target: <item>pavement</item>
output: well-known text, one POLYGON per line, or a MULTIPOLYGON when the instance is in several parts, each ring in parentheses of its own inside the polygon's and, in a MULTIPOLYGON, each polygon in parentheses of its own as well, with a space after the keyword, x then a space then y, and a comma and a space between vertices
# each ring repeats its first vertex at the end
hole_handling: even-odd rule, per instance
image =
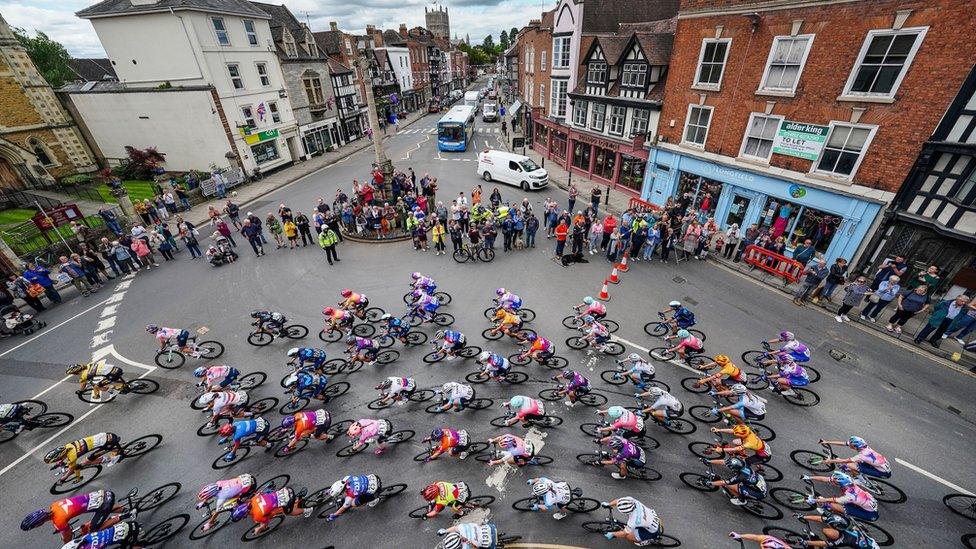
MULTIPOLYGON (((388 375, 413 376, 421 387, 437 386, 476 370, 469 360, 426 365, 420 359, 430 348, 403 349, 397 362, 332 378, 352 383, 351 390, 326 406, 335 419, 381 417, 418 435, 380 457, 370 453, 337 459, 340 440, 327 445, 315 441, 301 453, 280 460, 258 450, 229 470, 213 471, 209 464, 223 452, 217 442, 193 434, 205 418, 187 405, 196 394, 191 370, 204 362, 192 359, 179 370, 162 370, 153 365, 154 339, 142 330, 147 323, 208 329, 202 339, 220 340, 228 349, 218 362, 268 374, 268 382, 250 392, 253 399, 284 396, 277 382, 285 373, 285 352, 293 345, 321 346, 333 357, 342 356, 342 344, 324 344, 314 335, 321 327, 321 308, 337 301, 340 288, 353 288, 370 296, 371 304, 399 314, 410 271, 429 273, 454 300, 444 308, 473 344, 508 355, 518 350, 508 342, 485 342, 480 335, 488 325, 482 314, 498 286, 513 289, 538 316, 529 326, 555 342, 557 353, 590 378, 612 404, 633 405, 627 390, 603 384, 598 374, 614 365, 609 357, 570 350, 563 341, 572 334, 560 321, 583 296, 595 294, 611 268, 600 255, 587 256, 589 263, 564 267, 551 260, 553 242, 541 236, 535 249, 499 254, 491 264, 458 264, 449 257, 417 252, 406 242, 383 244, 344 243, 339 246, 340 264, 329 266, 318 247, 274 250, 259 259, 242 246, 240 262, 215 268, 179 255, 176 263, 116 281, 92 299, 71 301, 45 314, 49 327, 31 336, 0 340, 0 384, 3 400, 38 398, 76 418, 73 424, 53 432, 31 431, 0 447, 0 485, 6 511, 0 519, 0 547, 53 545, 48 526, 25 534, 17 527, 25 514, 54 500, 47 490, 53 479, 40 457, 54 445, 102 431, 116 432, 126 441, 150 433, 162 434, 163 444, 149 455, 110 467, 89 486, 125 493, 134 485, 146 490, 168 482, 180 481, 184 488, 172 502, 138 518, 147 527, 179 512, 191 515, 190 523, 168 547, 193 547, 186 534, 201 519, 193 507, 195 494, 203 484, 249 471, 262 480, 287 472, 294 487, 323 488, 344 475, 375 473, 387 484, 406 482, 409 490, 377 507, 354 510, 334 522, 290 517, 258 546, 433 547, 438 540, 435 531, 451 524, 450 516, 422 522, 406 516, 423 503, 417 492, 431 480, 466 481, 474 494, 496 496, 489 515, 502 532, 521 536, 525 547, 624 547, 583 531, 579 523, 602 518, 601 512, 553 521, 550 516, 515 513, 511 503, 530 494, 524 480, 541 474, 581 488, 585 496, 603 500, 630 494, 658 510, 666 532, 694 548, 731 548, 728 531, 757 532, 769 524, 730 505, 720 493, 697 493, 680 482, 680 472, 704 472, 687 448, 690 442, 711 440, 705 424, 686 437, 648 428, 662 446, 650 453, 650 463, 664 478, 654 483, 612 480, 606 470, 584 468, 574 456, 597 449, 576 427, 596 418, 591 409, 548 405, 565 423, 547 431, 510 430, 539 441, 539 453, 555 458, 550 466, 498 472, 469 459, 418 464, 411 459, 425 447, 418 440, 437 425, 467 429, 476 440, 503 433, 487 421, 503 412, 498 402, 515 394, 534 396, 550 385, 551 370, 525 366, 530 381, 518 386, 481 385, 476 392, 496 401, 490 409, 434 417, 414 403, 374 413, 365 404, 377 396, 373 387, 388 375), (104 356, 131 377, 146 376, 162 384, 152 395, 122 395, 113 403, 91 406, 77 399, 64 375, 65 363, 86 361, 104 356), (277 341, 261 349, 247 344, 250 310, 275 308, 312 330, 310 336, 299 342, 277 341)), ((797 409, 770 392, 766 424, 776 432, 773 463, 786 477, 772 486, 802 487, 797 478, 803 471, 788 459, 792 449, 816 449, 816 439, 861 435, 894 463, 893 482, 909 495, 904 505, 881 504, 881 525, 895 537, 895 547, 955 547, 962 533, 976 531, 972 523, 950 513, 940 502, 948 492, 976 491, 976 470, 969 466, 976 429, 975 379, 948 367, 950 363, 896 340, 883 340, 808 307, 798 308, 750 277, 707 262, 637 263, 610 289, 609 316, 622 324, 617 336, 629 354, 664 345, 641 329, 670 299, 681 299, 697 313, 709 356, 722 353, 735 357, 788 328, 813 350, 813 364, 824 378, 810 387, 823 399, 817 407, 797 409)), ((480 183, 473 165, 478 147, 463 153, 438 153, 430 130, 392 136, 387 142, 394 164, 438 177, 443 197, 451 197, 480 183)), ((294 209, 311 209, 319 195, 328 196, 368 171, 373 155, 360 151, 305 178, 257 197, 245 207, 260 211, 284 202, 294 209)), ((687 407, 711 402, 681 389, 680 381, 692 373, 670 362, 656 362, 658 376, 687 407)), ((246 519, 199 543, 235 546, 250 522, 246 519)), ((528 196, 535 205, 549 196, 564 204, 566 193, 553 186, 528 196)), ((500 185, 504 199, 522 201, 523 191, 500 185)), ((408 129, 433 130, 437 116, 423 118, 408 129)), ((788 514, 774 525, 798 528, 788 514)), ((476 145, 495 139, 495 132, 482 132, 476 145)), ((275 410, 267 415, 273 425, 282 417, 275 410)))

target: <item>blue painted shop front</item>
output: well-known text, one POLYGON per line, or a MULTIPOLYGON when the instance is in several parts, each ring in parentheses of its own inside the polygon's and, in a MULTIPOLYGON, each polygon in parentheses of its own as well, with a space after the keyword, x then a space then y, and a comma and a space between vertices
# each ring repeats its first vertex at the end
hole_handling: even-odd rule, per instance
POLYGON ((651 147, 641 198, 659 206, 664 206, 669 197, 686 200, 703 217, 714 217, 724 230, 736 222, 743 231, 754 223, 768 230, 773 237, 784 237, 789 256, 794 246, 809 238, 830 263, 840 256, 850 259, 857 253, 882 208, 882 204, 838 192, 806 185, 651 147))

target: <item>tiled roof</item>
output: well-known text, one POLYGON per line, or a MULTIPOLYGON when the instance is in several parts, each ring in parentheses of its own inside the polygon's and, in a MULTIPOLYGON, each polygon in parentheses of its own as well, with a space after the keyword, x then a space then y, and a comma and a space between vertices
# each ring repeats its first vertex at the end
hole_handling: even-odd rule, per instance
POLYGON ((599 36, 596 39, 603 51, 605 59, 610 66, 618 65, 621 56, 625 54, 625 50, 630 41, 631 36, 599 36))
POLYGON ((618 34, 628 34, 634 32, 661 33, 675 33, 677 17, 654 21, 631 23, 620 23, 618 30, 618 34))
POLYGON ((317 32, 313 32, 313 36, 319 49, 329 55, 336 55, 341 53, 341 31, 321 31, 317 32))
POLYGON ((397 31, 393 30, 384 30, 382 34, 384 44, 391 46, 401 46, 406 44, 405 40, 397 31))
POLYGON ((305 28, 286 6, 269 4, 257 2, 251 2, 252 5, 268 14, 272 18, 269 23, 274 42, 279 46, 279 54, 284 54, 284 49, 281 45, 285 31, 289 33, 296 46, 297 56, 289 56, 289 59, 299 60, 304 59, 321 59, 323 55, 320 48, 319 55, 312 56, 304 49, 305 37, 305 28))
POLYGON ((330 70, 331 74, 338 74, 351 73, 353 70, 336 59, 332 58, 328 58, 328 63, 330 70))
POLYGON ((79 80, 86 82, 92 82, 110 80, 117 80, 117 75, 108 58, 73 58, 68 60, 68 63, 73 72, 77 75, 79 80))
POLYGON ((669 63, 674 39, 674 35, 665 33, 636 33, 637 39, 644 53, 649 64, 654 65, 668 65, 669 63))
POLYGON ((676 0, 586 0, 583 11, 582 31, 591 33, 596 32, 616 32, 621 23, 631 23, 653 21, 672 18, 677 15, 680 2, 676 0))
POLYGON ((102 2, 76 12, 76 16, 83 18, 156 12, 166 12, 171 9, 178 10, 190 10, 237 14, 265 19, 269 18, 267 14, 254 6, 246 0, 159 0, 153 4, 141 5, 135 5, 129 0, 103 0, 102 2))

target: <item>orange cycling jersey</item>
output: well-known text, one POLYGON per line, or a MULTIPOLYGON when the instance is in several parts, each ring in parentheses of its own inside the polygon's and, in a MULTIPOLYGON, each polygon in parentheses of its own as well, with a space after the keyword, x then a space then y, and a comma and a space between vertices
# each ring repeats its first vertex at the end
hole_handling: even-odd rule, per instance
POLYGON ((543 351, 548 350, 549 342, 541 337, 537 337, 535 341, 532 344, 530 348, 530 352, 539 351, 543 351))
POLYGON ((450 429, 446 429, 443 434, 441 438, 440 445, 440 449, 445 452, 450 450, 456 446, 458 442, 459 438, 456 432, 450 429))

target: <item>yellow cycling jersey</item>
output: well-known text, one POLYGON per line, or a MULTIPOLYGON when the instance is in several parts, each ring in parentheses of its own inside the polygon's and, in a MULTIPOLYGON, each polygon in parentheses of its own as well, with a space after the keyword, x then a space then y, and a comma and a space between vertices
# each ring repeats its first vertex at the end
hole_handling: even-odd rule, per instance
POLYGON ((517 325, 520 321, 520 317, 507 311, 506 310, 501 319, 501 325, 517 325))
POLYGON ((95 435, 89 436, 69 443, 65 445, 66 452, 65 459, 66 463, 69 468, 74 468, 78 457, 95 449, 106 445, 110 437, 116 436, 105 433, 100 433, 95 435))
POLYGON ((741 370, 732 363, 730 362, 725 365, 721 367, 720 374, 724 377, 735 378, 739 378, 741 374, 741 370))
POLYGON ((435 498, 434 503, 446 507, 452 505, 456 500, 457 488, 454 484, 442 481, 435 483, 439 490, 439 495, 435 498))
POLYGON ((117 367, 108 365, 103 361, 98 362, 89 364, 87 368, 81 372, 79 381, 83 383, 91 380, 97 377, 103 377, 116 372, 121 372, 117 367))

